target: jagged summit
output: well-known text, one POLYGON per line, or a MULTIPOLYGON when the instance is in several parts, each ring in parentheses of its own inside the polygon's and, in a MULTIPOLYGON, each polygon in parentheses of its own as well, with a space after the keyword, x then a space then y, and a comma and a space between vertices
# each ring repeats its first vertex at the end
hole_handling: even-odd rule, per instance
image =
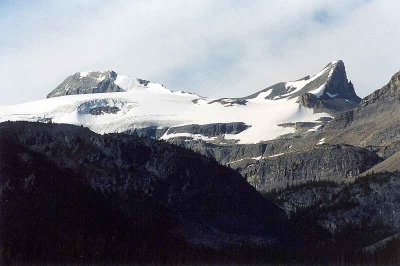
POLYGON ((348 80, 345 68, 343 61, 339 60, 330 63, 321 71, 313 77, 300 89, 296 93, 292 93, 289 97, 291 98, 298 97, 298 102, 304 106, 309 108, 313 108, 315 112, 325 111, 334 115, 354 108, 362 100, 355 92, 352 82, 348 80))
POLYGON ((319 72, 311 77, 309 75, 295 81, 281 82, 243 98, 223 98, 212 102, 219 102, 223 104, 238 104, 245 105, 248 101, 256 99, 273 100, 288 100, 295 99, 299 103, 307 108, 311 108, 316 112, 326 112, 332 115, 335 115, 341 112, 349 110, 355 107, 361 100, 355 92, 353 84, 348 79, 343 61, 337 60, 330 63, 319 72))
POLYGON ((115 71, 110 70, 108 71, 96 71, 78 72, 70 76, 66 79, 50 93, 46 96, 49 98, 67 95, 86 94, 97 93, 118 92, 122 92, 142 88, 161 90, 167 90, 161 84, 153 83, 147 80, 136 78, 130 78, 132 77, 117 74, 115 71))
POLYGON ((338 60, 330 63, 319 72, 311 77, 307 76, 299 80, 287 82, 282 82, 265 89, 264 91, 271 90, 270 94, 265 98, 274 100, 278 99, 287 98, 291 99, 308 93, 313 94, 318 98, 322 99, 341 98, 350 100, 358 103, 361 99, 356 94, 352 83, 347 78, 344 64, 342 60, 338 60))

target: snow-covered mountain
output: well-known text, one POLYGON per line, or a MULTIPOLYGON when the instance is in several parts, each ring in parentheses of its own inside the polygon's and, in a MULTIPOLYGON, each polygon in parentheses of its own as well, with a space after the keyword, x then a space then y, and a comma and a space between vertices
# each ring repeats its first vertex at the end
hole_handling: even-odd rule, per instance
POLYGON ((162 92, 168 90, 160 84, 149 82, 151 81, 128 77, 129 76, 119 75, 113 71, 88 71, 86 72, 78 72, 64 80, 57 88, 47 95, 47 98, 69 95, 115 92, 125 92, 144 88, 148 91, 157 92, 162 92))
POLYGON ((0 107, 0 121, 17 120, 63 123, 86 126, 97 133, 130 132, 143 132, 154 137, 165 139, 184 137, 188 139, 201 139, 208 142, 228 143, 253 143, 273 139, 284 134, 295 132, 294 122, 312 122, 313 130, 317 130, 319 124, 338 113, 352 108, 361 100, 354 92, 353 84, 348 82, 343 61, 333 61, 317 74, 295 81, 279 83, 246 97, 238 98, 211 99, 194 94, 180 91, 176 92, 167 89, 162 85, 145 80, 119 75, 113 71, 93 72, 79 72, 69 77, 48 95, 47 99, 16 105, 0 107))

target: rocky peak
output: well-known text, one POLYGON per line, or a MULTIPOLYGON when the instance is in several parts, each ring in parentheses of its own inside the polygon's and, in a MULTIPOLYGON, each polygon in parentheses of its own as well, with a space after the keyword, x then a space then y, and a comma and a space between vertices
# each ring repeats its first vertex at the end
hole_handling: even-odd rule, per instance
POLYGON ((112 71, 92 71, 88 72, 78 72, 70 76, 66 79, 58 86, 51 92, 46 96, 49 98, 67 95, 82 94, 95 93, 114 92, 123 91, 123 89, 116 84, 115 85, 115 81, 118 76, 116 72, 112 71))
POLYGON ((82 94, 96 93, 117 92, 125 91, 133 89, 137 87, 147 87, 150 81, 142 79, 131 78, 127 76, 119 75, 114 71, 110 70, 108 71, 100 71, 78 72, 70 76, 66 79, 50 93, 46 96, 49 98, 67 95, 82 94))
POLYGON ((361 102, 361 98, 357 96, 355 92, 354 87, 351 81, 348 81, 344 63, 340 60, 335 62, 328 64, 326 68, 329 68, 329 72, 325 86, 324 91, 320 98, 326 99, 330 98, 334 98, 333 96, 346 99, 351 100, 357 103, 361 102))
MULTIPOLYGON (((330 63, 321 71, 315 75, 300 89, 287 97, 290 98, 298 98, 297 102, 303 106, 311 108, 316 112, 325 112, 335 116, 339 113, 353 109, 361 100, 355 92, 352 82, 348 80, 345 68, 343 61, 339 60, 330 63)), ((295 84, 297 82, 291 82, 295 84)))
MULTIPOLYGON (((336 99, 334 100, 340 99, 352 102, 351 107, 354 107, 354 104, 358 104, 361 100, 356 94, 352 82, 348 80, 345 68, 343 61, 339 60, 331 62, 327 65, 319 72, 312 76, 306 76, 298 80, 286 82, 281 82, 276 84, 256 93, 244 98, 245 99, 249 99, 257 97, 261 93, 267 93, 266 99, 272 100, 302 98, 308 98, 311 96, 304 96, 307 94, 312 94, 316 96, 317 100, 326 100, 336 99)), ((344 109, 348 109, 345 105, 347 104, 342 102, 344 109)))

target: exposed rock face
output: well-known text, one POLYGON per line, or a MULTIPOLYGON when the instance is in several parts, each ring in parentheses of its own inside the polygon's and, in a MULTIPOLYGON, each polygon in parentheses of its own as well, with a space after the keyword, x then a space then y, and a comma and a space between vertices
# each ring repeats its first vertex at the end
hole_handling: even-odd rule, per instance
POLYGON ((344 186, 343 184, 339 184, 335 182, 331 181, 309 181, 309 182, 285 188, 279 190, 275 196, 275 201, 280 207, 284 209, 289 216, 290 216, 302 210, 310 208, 333 201, 335 196, 344 186))
MULTIPOLYGON (((150 81, 137 78, 131 78, 127 76, 119 75, 115 72, 111 70, 112 71, 98 71, 82 72, 78 72, 70 76, 66 79, 58 86, 51 92, 46 97, 49 98, 67 95, 86 94, 98 93, 119 92, 130 90, 136 88, 146 88, 150 85, 150 81)), ((162 85, 156 84, 165 89, 162 85)))
POLYGON ((294 98, 313 91, 325 84, 323 92, 319 97, 322 100, 329 100, 333 98, 340 98, 349 100, 358 103, 361 101, 361 98, 356 95, 353 84, 348 80, 343 61, 340 60, 335 62, 330 63, 325 67, 326 71, 321 75, 316 78, 306 85, 299 91, 289 96, 292 98, 294 98))
MULTIPOLYGON (((0 124, 1 143, 10 143, 41 155, 47 160, 59 167, 71 170, 84 179, 78 181, 105 195, 115 195, 121 210, 129 215, 131 207, 130 202, 131 193, 140 193, 165 207, 178 226, 179 230, 175 230, 189 242, 213 247, 228 244, 247 242, 268 243, 281 237, 285 216, 282 210, 265 199, 236 172, 209 159, 182 148, 161 142, 137 138, 123 134, 97 135, 84 128, 67 125, 16 122, 0 124)), ((2 180, 2 186, 6 186, 7 180, 2 180)), ((29 177, 21 176, 29 181, 29 177)))
POLYGON ((104 107, 96 107, 91 109, 90 112, 91 115, 101 115, 105 113, 110 113, 114 114, 120 111, 120 109, 119 108, 115 106, 111 107, 110 106, 106 106, 104 107))
POLYGON ((241 122, 234 122, 232 123, 215 123, 203 125, 196 125, 198 124, 173 127, 168 129, 167 134, 182 133, 196 134, 200 134, 204 136, 211 137, 219 136, 225 134, 237 134, 249 128, 245 123, 241 122))
POLYGON ((324 130, 327 137, 327 142, 332 143, 346 143, 362 147, 368 147, 377 151, 382 157, 387 158, 397 151, 397 144, 400 140, 400 117, 397 115, 400 111, 400 95, 399 91, 400 83, 400 71, 391 78, 388 84, 363 99, 361 103, 353 110, 342 114, 337 117, 330 123, 326 126, 324 130))
POLYGON ((342 61, 338 61, 334 66, 332 63, 327 66, 330 70, 322 75, 321 76, 305 86, 300 92, 294 94, 290 97, 299 97, 297 102, 306 107, 311 108, 316 112, 327 112, 335 116, 342 112, 350 110, 356 107, 358 103, 360 103, 361 99, 355 92, 353 84, 347 78, 344 64, 342 61), (324 86, 324 91, 318 98, 316 95, 308 92, 315 90, 321 86, 324 86))
MULTIPOLYGON (((376 237, 380 231, 385 232, 390 235, 400 232, 400 178, 399 174, 389 173, 384 174, 376 174, 358 178, 354 183, 340 185, 328 182, 324 183, 312 183, 296 187, 289 188, 279 192, 275 200, 282 207, 290 214, 294 214, 300 210, 307 210, 317 216, 320 224, 333 233, 343 230, 347 226, 364 226, 365 230, 375 228, 376 237)), ((381 239, 375 239, 376 242, 381 239)))
POLYGON ((392 76, 389 82, 385 86, 380 89, 375 91, 371 94, 364 98, 360 104, 360 107, 365 107, 374 103, 378 101, 387 99, 391 97, 397 97, 398 99, 400 92, 400 71, 399 71, 392 76))
POLYGON ((288 185, 299 184, 309 181, 322 180, 329 180, 337 182, 348 181, 354 180, 356 176, 362 173, 381 161, 381 158, 373 151, 367 149, 346 145, 318 145, 321 141, 319 134, 305 132, 306 136, 298 137, 282 138, 263 143, 248 145, 218 145, 197 141, 171 140, 172 143, 185 147, 211 158, 215 158, 220 163, 228 166, 239 171, 248 181, 251 184, 261 191, 270 190, 276 188, 284 188, 288 185))
POLYGON ((128 130, 124 132, 123 133, 140 137, 146 137, 152 139, 160 139, 168 129, 169 128, 159 128, 155 126, 152 126, 150 127, 136 128, 128 130))
POLYGON ((70 76, 65 80, 51 92, 48 94, 47 98, 56 97, 65 95, 84 94, 95 93, 116 92, 123 91, 122 88, 115 84, 115 79, 117 78, 117 74, 113 71, 106 71, 102 72, 89 72, 84 74, 79 72, 74 74, 70 76))
POLYGON ((333 180, 337 182, 344 181, 351 181, 359 174, 367 170, 380 161, 379 157, 375 154, 369 151, 357 147, 337 145, 333 146, 321 145, 313 149, 305 151, 286 154, 280 154, 251 162, 241 161, 229 164, 231 167, 239 170, 244 177, 254 186, 259 190, 269 190, 278 187, 297 184, 312 180, 333 180))
POLYGON ((350 100, 356 103, 360 103, 361 99, 355 92, 354 87, 351 81, 348 81, 343 61, 339 60, 335 65, 328 79, 327 83, 325 87, 325 92, 322 96, 323 99, 327 99, 332 98, 327 94, 330 93, 331 95, 336 94, 342 98, 350 100))
POLYGON ((313 94, 308 93, 301 95, 298 99, 298 103, 308 108, 315 109, 320 109, 323 107, 322 102, 313 94))
MULTIPOLYGON (((298 133, 304 132, 306 131, 314 129, 312 128, 317 128, 319 129, 324 127, 326 123, 325 122, 327 121, 323 121, 319 122, 297 122, 293 123, 291 122, 279 124, 278 126, 285 127, 290 127, 295 129, 297 134, 298 133)), ((332 118, 328 117, 326 117, 330 120, 332 118)))

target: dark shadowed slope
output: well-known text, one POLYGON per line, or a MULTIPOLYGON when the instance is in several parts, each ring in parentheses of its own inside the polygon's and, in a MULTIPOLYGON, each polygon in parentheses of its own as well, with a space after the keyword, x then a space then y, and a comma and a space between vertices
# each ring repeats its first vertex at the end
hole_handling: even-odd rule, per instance
POLYGON ((286 238, 285 215, 281 209, 264 198, 235 171, 219 165, 214 161, 179 147, 162 142, 136 138, 132 136, 114 134, 101 136, 81 127, 61 125, 19 122, 15 123, 0 123, 1 160, 2 250, 6 256, 41 259, 85 256, 90 259, 110 259, 122 256, 120 252, 127 252, 127 260, 141 258, 140 251, 150 255, 154 250, 161 256, 171 249, 170 259, 180 248, 189 245, 214 247, 233 246, 241 244, 272 244, 286 238), (33 242, 36 247, 30 248, 33 242))

